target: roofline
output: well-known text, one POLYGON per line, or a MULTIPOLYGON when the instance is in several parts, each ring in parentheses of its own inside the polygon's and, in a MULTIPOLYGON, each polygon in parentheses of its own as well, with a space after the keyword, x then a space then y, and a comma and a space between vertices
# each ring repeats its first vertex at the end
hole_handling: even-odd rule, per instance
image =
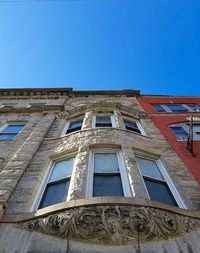
POLYGON ((0 89, 0 96, 4 97, 9 96, 38 96, 49 95, 47 96, 56 95, 63 96, 67 95, 72 96, 70 95, 81 96, 100 95, 114 95, 112 96, 120 95, 124 95, 129 97, 136 96, 140 94, 140 91, 138 90, 127 89, 121 90, 86 90, 74 91, 72 87, 71 89, 70 87, 68 88, 28 88, 0 89))
POLYGON ((141 94, 138 96, 143 97, 164 97, 168 98, 166 97, 173 98, 193 98, 197 97, 195 98, 200 98, 200 95, 192 96, 194 95, 187 95, 189 96, 183 95, 165 95, 159 94, 161 95, 157 94, 156 95, 154 94, 141 94))

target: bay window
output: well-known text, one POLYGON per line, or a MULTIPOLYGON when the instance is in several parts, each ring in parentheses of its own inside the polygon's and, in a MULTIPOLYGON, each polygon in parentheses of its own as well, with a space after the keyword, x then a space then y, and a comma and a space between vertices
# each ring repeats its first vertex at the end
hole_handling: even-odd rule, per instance
POLYGON ((51 170, 44 190, 42 196, 41 201, 40 199, 39 209, 42 208, 58 203, 65 201, 68 199, 68 193, 69 191, 71 178, 73 170, 75 157, 71 157, 66 159, 58 161, 55 161, 51 168, 51 170))
POLYGON ((103 150, 96 150, 91 153, 90 173, 89 191, 88 196, 127 196, 131 197, 132 195, 129 182, 128 177, 121 152, 121 151, 110 150, 106 150, 102 149, 103 150))
POLYGON ((137 156, 136 158, 137 164, 145 185, 147 193, 150 199, 156 201, 166 204, 174 206, 178 206, 184 208, 185 208, 185 206, 178 193, 170 178, 160 160, 156 160, 137 156))

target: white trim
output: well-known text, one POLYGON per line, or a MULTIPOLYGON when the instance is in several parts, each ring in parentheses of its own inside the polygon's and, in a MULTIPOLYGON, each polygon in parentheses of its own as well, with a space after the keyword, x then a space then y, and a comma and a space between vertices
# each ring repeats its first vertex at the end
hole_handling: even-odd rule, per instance
POLYGON ((146 185, 144 181, 144 177, 155 179, 162 182, 166 182, 166 183, 170 190, 178 206, 181 208, 187 209, 186 205, 185 204, 177 190, 170 177, 166 169, 160 159, 153 159, 145 156, 137 155, 137 154, 135 155, 138 168, 140 174, 142 178, 146 192, 149 198, 150 200, 150 198, 146 185), (139 164, 136 157, 141 158, 148 160, 154 161, 158 167, 158 168, 160 172, 163 177, 164 180, 158 179, 159 178, 150 177, 143 175, 142 174, 140 170, 139 164))
POLYGON ((159 105, 167 112, 172 112, 168 107, 167 105, 159 105))
POLYGON ((3 102, 1 106, 0 107, 1 108, 7 108, 5 107, 10 108, 14 107, 19 103, 14 103, 10 102, 10 103, 3 102))
POLYGON ((72 182, 74 182, 75 176, 75 170, 77 163, 77 158, 78 154, 75 155, 77 156, 73 156, 65 158, 65 159, 69 159, 73 157, 74 157, 74 162, 71 175, 69 178, 70 178, 70 180, 67 196, 66 201, 69 201, 70 200, 70 196, 72 192, 72 182))
POLYGON ((116 127, 116 123, 115 120, 114 115, 109 113, 95 113, 97 114, 93 115, 92 120, 92 128, 96 128, 96 118, 97 116, 104 117, 104 116, 107 117, 109 116, 110 118, 112 127, 116 127))
POLYGON ((82 119, 81 131, 83 127, 83 122, 85 117, 85 113, 84 115, 77 117, 71 119, 66 122, 62 131, 61 136, 64 136, 68 134, 69 133, 66 133, 69 127, 71 122, 77 121, 82 119))
POLYGON ((10 124, 6 123, 0 128, 0 132, 2 133, 9 125, 10 124))
POLYGON ((112 126, 112 127, 116 127, 116 123, 115 120, 114 115, 110 115, 112 126))
POLYGON ((71 187, 72 181, 74 178, 75 168, 77 156, 77 153, 72 153, 68 156, 66 156, 56 160, 51 160, 48 166, 42 181, 40 185, 38 193, 37 193, 32 205, 31 210, 32 211, 33 211, 37 210, 40 204, 45 191, 48 184, 53 170, 56 163, 57 162, 72 158, 75 157, 74 162, 72 170, 71 176, 70 176, 66 178, 70 178, 70 182, 67 194, 66 202, 67 200, 68 202, 71 191, 71 187))
POLYGON ((96 115, 93 115, 92 118, 92 128, 95 128, 96 126, 96 115))
POLYGON ((0 138, 1 141, 12 140, 14 140, 19 133, 23 131, 26 125, 26 123, 24 122, 18 122, 14 121, 16 122, 9 122, 5 123, 1 128, 0 126, 0 131, 1 135, 0 136, 4 135, 4 134, 6 135, 13 134, 14 137, 9 139, 2 139, 0 138), (10 126, 11 125, 22 125, 23 127, 22 129, 17 132, 3 132, 6 128, 10 126))
MULTIPOLYGON (((189 134, 189 125, 188 127, 187 123, 183 122, 181 123, 176 123, 169 125, 170 130, 171 130, 176 137, 177 140, 187 141, 187 139, 183 139, 177 136, 173 130, 172 131, 171 127, 182 127, 183 130, 188 134, 189 134)), ((200 140, 200 136, 194 132, 194 129, 193 131, 193 139, 194 141, 198 141, 200 140)), ((198 125, 200 126, 200 123, 196 123, 195 125, 195 122, 193 126, 198 125)))
POLYGON ((90 150, 89 157, 89 165, 88 163, 89 170, 88 168, 87 183, 86 196, 88 197, 92 197, 93 195, 93 188, 94 168, 94 157, 95 153, 115 153, 117 156, 117 160, 119 168, 119 173, 121 180, 123 192, 125 197, 133 197, 135 194, 131 190, 130 182, 125 165, 122 153, 122 151, 117 148, 118 149, 102 148, 96 148, 98 149, 94 149, 90 150))
POLYGON ((67 122, 66 123, 61 134, 61 136, 67 135, 66 134, 68 127, 69 129, 70 122, 69 121, 67 122))
MULTIPOLYGON (((195 112, 193 113, 197 112, 200 112, 200 111, 198 111, 193 110, 189 105, 193 105, 199 107, 199 110, 200 110, 200 106, 197 104, 190 104, 174 103, 168 103, 166 104, 152 104, 154 107, 154 105, 158 105, 162 107, 166 112, 173 112, 171 113, 175 112, 173 113, 179 112, 183 112, 181 113, 188 112, 195 112), (168 105, 172 105, 177 106, 175 105, 180 105, 187 109, 186 111, 180 111, 176 110, 178 111, 174 110, 174 111, 169 108, 168 105)), ((158 111, 154 108, 158 113, 160 111, 158 111)))
MULTIPOLYGON (((125 120, 135 123, 140 131, 140 133, 135 132, 135 133, 140 134, 146 136, 146 134, 142 126, 141 122, 135 119, 131 118, 124 116, 126 117, 122 116, 123 123, 126 130, 127 130, 126 127, 125 122, 124 124, 124 120, 125 120)), ((134 132, 133 130, 132 132, 134 132)))
POLYGON ((94 151, 93 153, 90 149, 89 153, 88 166, 87 180, 86 191, 86 197, 92 197, 93 195, 93 182, 94 166, 94 151))
MULTIPOLYGON (((192 110, 188 105, 184 104, 182 105, 190 112, 197 112, 193 110, 192 110)), ((194 105, 196 104, 191 104, 194 105)))
POLYGON ((155 161, 158 166, 158 168, 159 168, 162 175, 165 180, 165 181, 169 187, 179 207, 187 209, 185 208, 187 208, 181 197, 172 181, 168 173, 160 159, 155 161))
POLYGON ((56 162, 51 160, 48 166, 44 176, 41 183, 40 184, 39 189, 34 200, 30 211, 34 211, 38 209, 39 205, 44 194, 44 192, 46 188, 47 184, 52 173, 53 168, 55 163, 56 162))
POLYGON ((135 191, 131 192, 131 190, 130 181, 128 176, 126 167, 125 166, 124 159, 122 153, 122 151, 118 151, 117 154, 119 167, 120 175, 122 183, 123 190, 124 194, 124 196, 129 197, 133 197, 135 195, 134 192, 135 191))
POLYGON ((20 122, 22 121, 18 122, 17 121, 13 122, 7 122, 1 127, 0 128, 0 132, 2 133, 5 129, 11 125, 23 125, 24 127, 18 132, 9 132, 12 133, 20 133, 22 131, 26 124, 25 122, 20 122))

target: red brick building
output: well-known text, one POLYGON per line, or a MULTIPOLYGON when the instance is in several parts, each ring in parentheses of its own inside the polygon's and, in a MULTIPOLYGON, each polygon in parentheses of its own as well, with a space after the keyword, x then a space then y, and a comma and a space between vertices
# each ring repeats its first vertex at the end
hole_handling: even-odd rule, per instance
POLYGON ((146 112, 148 112, 152 120, 157 127, 165 137, 182 160, 188 168, 192 173, 198 182, 200 183, 200 97, 182 97, 168 96, 142 95, 137 98, 139 102, 146 112), (193 135, 192 141, 192 145, 188 150, 188 134, 191 138, 191 132, 193 135), (193 129, 191 126, 191 122, 190 118, 193 114, 193 129), (191 153, 191 148, 194 150, 191 153))

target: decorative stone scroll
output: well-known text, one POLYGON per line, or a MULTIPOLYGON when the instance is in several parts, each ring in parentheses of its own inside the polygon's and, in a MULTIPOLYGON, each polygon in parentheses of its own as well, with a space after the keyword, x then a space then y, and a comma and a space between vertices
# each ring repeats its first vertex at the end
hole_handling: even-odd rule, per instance
POLYGON ((31 231, 35 231, 63 238, 67 238, 78 241, 108 245, 121 245, 125 244, 156 240, 161 239, 168 239, 171 237, 180 236, 200 228, 200 220, 177 214, 168 211, 156 209, 148 207, 115 206, 114 206, 93 206, 89 207, 82 207, 69 209, 46 217, 38 218, 17 224, 17 228, 25 229, 31 231))
MULTIPOLYGON (((81 113, 89 110, 93 110, 97 109, 101 110, 112 109, 117 109, 121 111, 122 112, 126 113, 126 114, 135 118, 141 119, 145 119, 149 117, 147 112, 142 111, 138 111, 140 110, 134 108, 134 106, 127 106, 120 103, 110 102, 100 102, 96 103, 88 103, 84 105, 80 106, 78 106, 75 108, 68 111, 58 113, 58 117, 64 118, 68 118, 76 116, 81 113)), ((137 106, 136 104, 135 108, 137 106)))

